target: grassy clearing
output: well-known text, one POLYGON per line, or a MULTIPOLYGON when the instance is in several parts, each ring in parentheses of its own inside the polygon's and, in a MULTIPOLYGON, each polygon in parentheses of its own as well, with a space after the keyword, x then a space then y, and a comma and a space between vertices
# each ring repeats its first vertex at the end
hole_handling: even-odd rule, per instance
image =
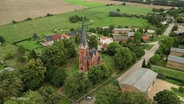
POLYGON ((84 6, 89 8, 92 7, 103 6, 103 4, 96 3, 88 2, 84 0, 63 0, 68 3, 73 4, 84 6))
POLYGON ((141 14, 141 13, 145 14, 152 11, 145 7, 144 9, 140 7, 132 6, 107 6, 108 7, 104 6, 101 7, 94 8, 88 9, 80 10, 57 15, 54 16, 41 18, 23 22, 15 24, 11 24, 3 26, 0 26, 0 35, 2 35, 5 39, 6 41, 11 43, 14 42, 28 38, 32 37, 33 35, 33 33, 37 33, 40 36, 46 34, 53 33, 55 29, 59 30, 56 32, 61 33, 62 33, 61 30, 65 30, 63 31, 65 32, 69 31, 70 28, 79 28, 81 27, 81 23, 71 23, 68 18, 69 17, 75 15, 85 16, 90 19, 88 20, 86 24, 92 24, 87 27, 109 26, 111 24, 115 25, 140 27, 149 26, 151 26, 150 25, 146 19, 138 18, 117 17, 108 17, 109 11, 114 10, 118 8, 125 12, 128 14, 141 14), (142 9, 139 12, 139 8, 142 9))
POLYGON ((26 49, 30 51, 33 50, 34 50, 39 53, 43 48, 43 47, 40 43, 36 43, 38 42, 33 40, 27 40, 29 41, 25 41, 17 43, 18 46, 22 46, 26 49))
POLYGON ((180 91, 176 88, 171 88, 171 89, 175 94, 179 96, 184 97, 184 91, 183 93, 179 92, 180 91))
POLYGON ((162 67, 152 66, 152 68, 151 69, 160 74, 162 74, 166 76, 166 77, 170 77, 170 78, 166 78, 165 80, 171 83, 178 85, 184 85, 184 83, 183 83, 179 81, 178 80, 183 80, 184 78, 184 72, 182 71, 175 70, 163 67, 162 69, 162 67), (175 79, 179 79, 177 80, 173 80, 175 79), (174 79, 170 79, 171 77, 172 78, 174 79))
POLYGON ((8 54, 10 54, 14 56, 16 54, 17 48, 17 47, 11 44, 8 43, 0 45, 0 60, 4 59, 4 57, 8 54))

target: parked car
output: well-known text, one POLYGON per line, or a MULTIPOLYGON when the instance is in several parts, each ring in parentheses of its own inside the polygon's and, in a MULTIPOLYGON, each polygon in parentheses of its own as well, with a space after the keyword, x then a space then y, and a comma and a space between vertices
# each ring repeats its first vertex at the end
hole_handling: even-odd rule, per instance
POLYGON ((88 96, 86 96, 83 98, 87 101, 93 100, 92 99, 92 97, 88 96))

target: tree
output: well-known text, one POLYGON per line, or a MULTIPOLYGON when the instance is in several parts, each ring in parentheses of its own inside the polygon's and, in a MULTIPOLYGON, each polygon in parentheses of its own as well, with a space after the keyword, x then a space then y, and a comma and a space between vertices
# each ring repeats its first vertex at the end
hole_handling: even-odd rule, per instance
POLYGON ((107 54, 111 56, 113 56, 117 51, 117 49, 121 46, 117 43, 113 42, 114 43, 110 43, 107 48, 107 54))
POLYGON ((180 104, 179 98, 172 92, 168 90, 164 90, 159 92, 154 96, 154 100, 157 101, 158 104, 180 104))
POLYGON ((4 43, 5 41, 4 37, 2 36, 0 36, 0 43, 4 43))
POLYGON ((174 31, 178 30, 178 26, 176 25, 174 25, 172 29, 172 31, 174 31))
POLYGON ((41 95, 45 103, 46 104, 58 104, 61 99, 60 95, 57 94, 52 87, 41 87, 39 90, 39 92, 41 95))
POLYGON ((132 91, 133 92, 126 91, 125 92, 124 91, 118 99, 119 100, 119 104, 152 104, 151 100, 145 95, 147 94, 134 92, 132 91))
POLYGON ((67 74, 65 69, 63 69, 59 68, 55 66, 54 68, 56 69, 51 68, 53 69, 49 69, 47 74, 48 74, 50 75, 46 77, 49 77, 50 80, 48 81, 50 82, 55 86, 57 86, 58 87, 63 85, 64 83, 65 78, 66 80, 67 74))
POLYGON ((119 68, 125 68, 130 64, 132 63, 132 54, 130 50, 128 48, 124 47, 119 47, 121 48, 118 48, 117 52, 114 56, 114 60, 116 64, 117 64, 119 68))
POLYGON ((99 83, 107 79, 111 76, 112 72, 112 69, 111 69, 105 65, 103 64, 96 66, 92 66, 89 71, 88 74, 89 79, 93 84, 94 85, 97 83, 99 83))
MULTIPOLYGON (((64 44, 64 49, 65 47, 66 51, 68 58, 75 57, 77 54, 77 52, 76 52, 74 44, 72 40, 70 39, 65 39, 63 40, 64 44)), ((62 48, 62 47, 61 46, 61 48, 62 48)))
POLYGON ((37 103, 41 104, 45 104, 43 99, 41 95, 36 91, 34 91, 28 90, 30 91, 26 92, 24 96, 19 98, 16 100, 10 100, 4 103, 7 104, 39 104, 37 103))
POLYGON ((150 58, 149 62, 154 65, 156 65, 157 64, 160 59, 161 61, 161 58, 159 54, 155 54, 154 56, 150 58))
POLYGON ((24 84, 24 90, 33 89, 35 89, 41 86, 41 84, 44 80, 46 71, 46 69, 43 65, 42 61, 39 59, 32 59, 24 66, 26 67, 24 67, 18 71, 18 76, 20 77, 24 84))
POLYGON ((120 91, 121 89, 121 88, 120 84, 118 80, 114 80, 112 83, 112 85, 113 85, 117 86, 120 91))
POLYGON ((109 85, 111 86, 107 86, 103 88, 101 88, 103 89, 98 92, 97 93, 95 97, 96 97, 95 104, 120 104, 118 100, 118 99, 121 94, 121 93, 118 88, 117 86, 109 85))
POLYGON ((161 37, 159 41, 159 46, 160 44, 159 50, 165 54, 169 54, 170 50, 170 49, 172 46, 173 42, 173 38, 166 36, 162 36, 164 37, 161 37))
POLYGON ((0 103, 2 104, 5 100, 10 98, 13 97, 17 97, 20 93, 21 95, 21 93, 23 89, 23 84, 20 78, 17 77, 14 72, 5 71, 1 71, 3 72, 0 72, 0 103))
POLYGON ((60 65, 64 63, 66 61, 67 57, 67 50, 64 46, 64 42, 62 41, 56 41, 52 46, 48 47, 46 47, 41 56, 41 59, 46 67, 48 68, 55 65, 60 65))
POLYGON ((90 49, 94 48, 97 49, 98 43, 98 41, 97 36, 93 35, 91 36, 89 36, 88 40, 89 38, 89 40, 88 44, 90 49))
POLYGON ((38 56, 35 50, 32 50, 29 55, 29 59, 33 59, 31 58, 35 59, 39 57, 38 56))
POLYGON ((74 75, 69 77, 65 80, 63 89, 63 93, 67 96, 74 99, 78 98, 80 94, 86 92, 89 85, 89 81, 87 77, 86 77, 84 73, 77 73, 74 75))
POLYGON ((140 32, 135 32, 134 37, 134 42, 136 45, 140 45, 141 44, 142 36, 141 32, 144 32, 142 31, 140 32))

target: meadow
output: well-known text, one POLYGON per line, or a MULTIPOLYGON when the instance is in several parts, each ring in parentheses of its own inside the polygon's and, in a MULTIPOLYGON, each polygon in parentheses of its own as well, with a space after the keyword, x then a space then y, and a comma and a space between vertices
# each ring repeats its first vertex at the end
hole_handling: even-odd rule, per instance
POLYGON ((76 15, 85 16, 90 19, 88 20, 86 24, 92 24, 87 26, 89 27, 93 27, 108 26, 112 24, 118 26, 118 25, 125 26, 130 26, 139 27, 150 26, 150 25, 146 19, 138 18, 118 17, 109 17, 109 12, 118 8, 123 12, 129 14, 134 14, 145 15, 150 12, 151 12, 151 9, 149 8, 145 8, 133 6, 99 6, 101 7, 97 7, 88 9, 79 10, 62 14, 57 15, 48 17, 44 17, 35 19, 28 21, 21 22, 16 24, 12 24, 1 26, 0 27, 0 35, 2 35, 5 39, 6 41, 11 43, 15 42, 28 38, 32 37, 33 33, 37 33, 40 36, 46 34, 53 33, 54 30, 57 29, 57 32, 60 33, 69 31, 70 28, 74 28, 76 29, 81 27, 81 23, 80 22, 76 23, 71 23, 68 18, 71 16, 76 15))

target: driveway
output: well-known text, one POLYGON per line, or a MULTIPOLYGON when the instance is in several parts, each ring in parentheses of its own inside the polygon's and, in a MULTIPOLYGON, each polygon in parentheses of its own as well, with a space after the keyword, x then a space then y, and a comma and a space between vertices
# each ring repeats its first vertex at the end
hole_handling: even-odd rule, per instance
MULTIPOLYGON (((179 86, 173 84, 160 79, 156 79, 155 83, 154 84, 150 89, 150 91, 148 91, 148 95, 152 100, 154 96, 154 95, 160 91, 167 90, 171 90, 172 87, 177 88, 179 88, 179 86)), ((183 101, 184 101, 184 98, 180 97, 180 100, 183 101)))

